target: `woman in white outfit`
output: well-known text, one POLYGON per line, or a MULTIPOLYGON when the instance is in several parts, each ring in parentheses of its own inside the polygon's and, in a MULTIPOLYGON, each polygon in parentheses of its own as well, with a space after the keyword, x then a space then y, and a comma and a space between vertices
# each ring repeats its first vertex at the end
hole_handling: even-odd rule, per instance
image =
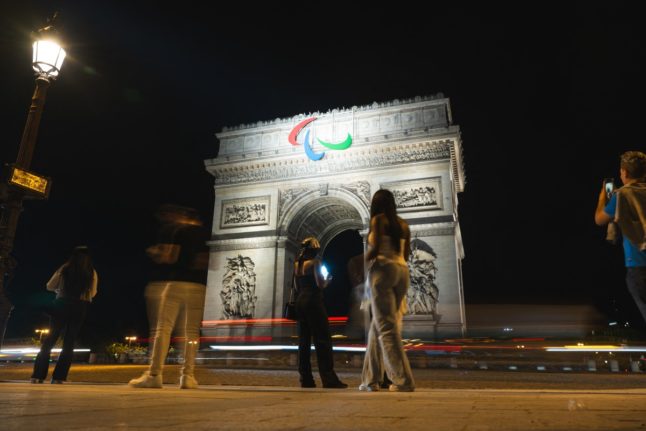
POLYGON ((389 190, 381 189, 374 194, 371 204, 371 217, 366 258, 369 271, 368 277, 371 300, 372 321, 369 331, 367 347, 362 374, 362 382, 359 389, 363 391, 378 391, 385 371, 392 383, 389 387, 389 391, 414 391, 414 381, 410 365, 403 347, 401 334, 403 314, 405 313, 407 291, 409 286, 409 273, 407 262, 410 252, 410 230, 408 224, 396 215, 396 206, 393 194, 389 190))

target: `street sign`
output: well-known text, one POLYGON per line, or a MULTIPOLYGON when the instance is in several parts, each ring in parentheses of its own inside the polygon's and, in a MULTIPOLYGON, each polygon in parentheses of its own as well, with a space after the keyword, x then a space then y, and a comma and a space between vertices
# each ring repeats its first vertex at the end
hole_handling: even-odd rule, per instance
POLYGON ((14 186, 25 192, 28 196, 45 199, 47 198, 51 187, 51 179, 23 169, 10 165, 8 167, 7 185, 14 186))

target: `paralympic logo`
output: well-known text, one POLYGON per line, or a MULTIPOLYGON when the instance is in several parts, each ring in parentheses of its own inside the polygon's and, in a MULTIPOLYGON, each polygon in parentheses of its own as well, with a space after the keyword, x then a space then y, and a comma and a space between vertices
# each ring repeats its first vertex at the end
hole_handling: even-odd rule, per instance
MULTIPOLYGON (((310 140, 310 131, 309 127, 306 131, 303 146, 306 154, 310 160, 315 161, 321 160, 325 155, 325 151, 319 152, 315 152, 312 147, 310 140)), ((299 134, 307 125, 316 120, 316 117, 312 117, 302 121, 295 126, 290 133, 288 139, 291 144, 295 146, 300 145, 297 141, 297 137, 299 134)), ((323 146, 331 150, 345 150, 352 145, 352 137, 349 132, 345 140, 339 143, 329 143, 317 138, 317 141, 323 146)))

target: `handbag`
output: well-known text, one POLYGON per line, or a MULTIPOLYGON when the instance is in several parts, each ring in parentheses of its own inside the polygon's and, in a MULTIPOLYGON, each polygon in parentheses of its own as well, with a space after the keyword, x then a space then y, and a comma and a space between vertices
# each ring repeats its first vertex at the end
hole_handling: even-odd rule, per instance
POLYGON ((295 290, 294 279, 293 275, 292 281, 292 285, 290 291, 290 296, 288 300, 285 304, 283 311, 283 318, 289 320, 297 320, 296 313, 296 304, 294 296, 295 290))

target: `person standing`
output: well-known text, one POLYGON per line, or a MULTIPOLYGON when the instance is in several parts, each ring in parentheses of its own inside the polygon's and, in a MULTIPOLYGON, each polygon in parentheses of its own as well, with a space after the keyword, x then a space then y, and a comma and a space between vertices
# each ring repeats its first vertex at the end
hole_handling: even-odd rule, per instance
POLYGON ((130 380, 129 386, 140 388, 161 388, 163 380, 162 373, 169 347, 172 330, 177 325, 179 333, 183 336, 184 348, 184 363, 180 373, 180 389, 194 389, 198 387, 198 383, 194 376, 194 366, 196 353, 199 348, 199 332, 204 306, 206 287, 206 276, 208 261, 208 250, 206 244, 208 235, 196 211, 192 209, 173 205, 163 205, 157 214, 161 227, 158 243, 148 248, 147 253, 154 264, 153 274, 145 293, 151 330, 152 350, 149 369, 140 377, 130 380))
POLYGON ((389 190, 381 189, 376 192, 372 199, 370 212, 371 216, 366 257, 369 270, 368 277, 372 316, 362 374, 362 382, 358 389, 365 391, 378 391, 385 372, 392 382, 389 387, 390 392, 413 392, 415 387, 411 368, 402 344, 402 322, 406 307, 406 297, 409 286, 409 273, 407 262, 410 252, 410 228, 404 220, 397 216, 394 196, 389 190))
POLYGON ((50 331, 42 342, 40 350, 36 358, 30 383, 42 383, 47 378, 51 350, 60 336, 64 331, 63 347, 53 372, 51 384, 61 384, 66 381, 73 357, 75 342, 86 315, 88 307, 97 292, 98 276, 95 270, 87 247, 79 246, 74 249, 69 258, 53 275, 47 284, 47 290, 56 292, 56 297, 49 311, 50 316, 50 331))
POLYGON ((629 151, 622 154, 620 161, 620 176, 623 186, 615 191, 609 199, 605 183, 599 195, 597 207, 595 213, 595 221, 597 225, 602 226, 613 223, 618 226, 623 237, 623 243, 626 271, 626 279, 627 287, 633 298, 645 322, 646 322, 646 154, 638 151, 629 151))
POLYGON ((320 245, 317 239, 313 237, 309 237, 302 241, 300 253, 294 265, 294 281, 297 294, 296 299, 296 310, 299 340, 298 357, 298 369, 300 376, 301 387, 308 388, 317 387, 312 374, 311 359, 311 344, 313 338, 317 356, 319 372, 324 388, 347 388, 347 385, 340 380, 334 370, 333 352, 327 312, 325 308, 323 297, 323 290, 328 284, 331 279, 326 277, 322 273, 322 263, 317 256, 320 250, 320 245))

